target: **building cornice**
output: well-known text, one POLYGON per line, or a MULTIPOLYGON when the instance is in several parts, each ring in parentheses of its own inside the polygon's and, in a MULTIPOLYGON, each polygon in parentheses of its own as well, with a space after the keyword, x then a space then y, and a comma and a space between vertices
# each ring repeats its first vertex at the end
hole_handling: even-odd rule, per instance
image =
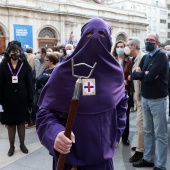
MULTIPOLYGON (((16 10, 20 10, 29 11, 37 13, 49 13, 57 15, 70 16, 78 17, 83 18, 87 18, 87 19, 95 17, 100 17, 107 21, 112 21, 122 23, 131 24, 136 23, 134 24, 139 24, 145 26, 147 26, 146 21, 146 17, 147 16, 142 13, 137 14, 136 12, 128 11, 123 11, 119 9, 114 8, 108 8, 108 7, 97 4, 94 5, 85 3, 75 3, 75 2, 71 4, 65 3, 59 3, 55 2, 52 3, 48 2, 48 5, 45 6, 46 1, 42 1, 38 1, 38 3, 34 6, 18 5, 11 4, 5 3, 4 4, 0 3, 0 7, 2 8, 6 8, 16 10)), ((28 17, 27 15, 24 17, 28 17)), ((0 13, 3 15, 1 12, 0 13)))
MULTIPOLYGON (((111 5, 112 7, 116 5, 128 3, 130 2, 134 4, 147 6, 150 7, 158 8, 163 9, 168 9, 166 7, 162 7, 154 4, 151 4, 145 3, 141 1, 140 2, 129 0, 125 0, 120 2, 115 2, 112 4, 111 5)), ((126 8, 126 10, 127 10, 127 9, 126 8)), ((145 11, 144 10, 144 12, 145 12, 145 11)))

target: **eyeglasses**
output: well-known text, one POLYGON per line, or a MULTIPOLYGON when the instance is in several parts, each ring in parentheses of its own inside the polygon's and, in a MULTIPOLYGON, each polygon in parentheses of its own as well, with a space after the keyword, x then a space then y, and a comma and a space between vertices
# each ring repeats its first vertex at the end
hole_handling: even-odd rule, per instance
POLYGON ((46 60, 43 61, 50 61, 46 59, 46 60))
POLYGON ((132 44, 126 44, 127 47, 132 46, 134 45, 132 44))
POLYGON ((143 40, 146 42, 156 43, 155 42, 157 41, 154 39, 147 39, 149 38, 143 40))

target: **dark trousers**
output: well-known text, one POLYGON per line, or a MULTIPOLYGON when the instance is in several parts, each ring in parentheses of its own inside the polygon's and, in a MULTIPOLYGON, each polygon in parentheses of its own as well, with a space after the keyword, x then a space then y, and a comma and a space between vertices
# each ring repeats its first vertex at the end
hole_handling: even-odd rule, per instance
POLYGON ((128 107, 126 113, 126 126, 122 135, 122 140, 126 140, 124 141, 128 140, 129 134, 129 121, 130 109, 133 105, 134 101, 133 103, 133 95, 132 97, 129 93, 128 96, 129 94, 128 107))
POLYGON ((39 106, 38 108, 37 103, 39 98, 39 94, 37 89, 35 89, 34 94, 34 100, 33 107, 31 111, 28 110, 26 118, 26 120, 28 124, 33 124, 31 123, 35 124, 36 116, 36 114, 39 109, 39 106))
POLYGON ((34 105, 33 107, 32 120, 34 124, 36 119, 36 114, 39 109, 39 106, 37 105, 39 98, 40 94, 38 90, 36 88, 34 98, 34 105))
POLYGON ((1 121, 1 116, 2 112, 0 112, 0 123, 1 121))
POLYGON ((168 88, 169 98, 169 118, 170 116, 170 87, 168 88))

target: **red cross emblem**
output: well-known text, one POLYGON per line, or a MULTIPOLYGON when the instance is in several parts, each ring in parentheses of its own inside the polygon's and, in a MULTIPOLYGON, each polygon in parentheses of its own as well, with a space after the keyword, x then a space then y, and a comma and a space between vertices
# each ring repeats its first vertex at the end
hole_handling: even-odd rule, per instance
POLYGON ((83 95, 95 95, 95 90, 96 92, 95 87, 95 79, 84 79, 82 80, 83 86, 83 95))

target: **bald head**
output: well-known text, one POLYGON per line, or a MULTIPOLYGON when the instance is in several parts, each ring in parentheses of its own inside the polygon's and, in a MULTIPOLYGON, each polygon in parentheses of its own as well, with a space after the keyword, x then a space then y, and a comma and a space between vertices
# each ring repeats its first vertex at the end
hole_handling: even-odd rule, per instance
POLYGON ((147 38, 152 39, 153 39, 158 42, 160 42, 159 37, 159 35, 157 33, 153 32, 147 34, 147 38))
POLYGON ((150 53, 154 51, 160 43, 158 34, 153 32, 149 33, 148 33, 145 40, 145 45, 146 51, 150 52, 150 53))

